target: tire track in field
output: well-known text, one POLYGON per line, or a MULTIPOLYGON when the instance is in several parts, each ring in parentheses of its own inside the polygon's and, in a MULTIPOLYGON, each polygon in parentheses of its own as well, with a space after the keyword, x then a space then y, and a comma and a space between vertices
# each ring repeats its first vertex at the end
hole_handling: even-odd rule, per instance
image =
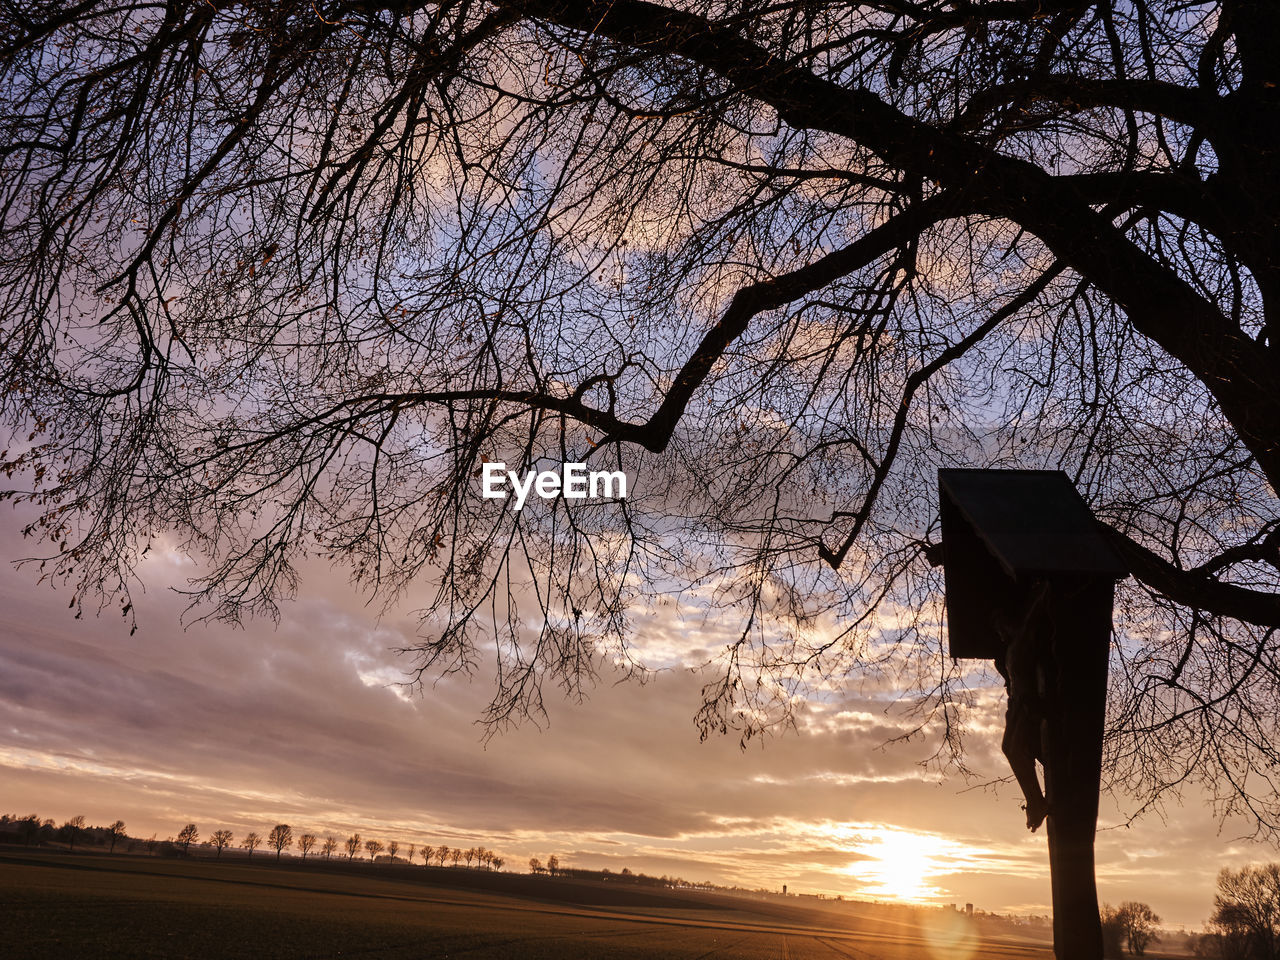
POLYGON ((757 935, 755 931, 735 940, 731 943, 717 946, 695 957, 689 959, 691 960, 704 960, 717 954, 735 947, 747 940, 757 935))
POLYGON ((826 937, 814 937, 815 941, 822 944, 828 949, 839 956, 851 960, 882 960, 880 955, 864 950, 856 950, 841 941, 826 937))

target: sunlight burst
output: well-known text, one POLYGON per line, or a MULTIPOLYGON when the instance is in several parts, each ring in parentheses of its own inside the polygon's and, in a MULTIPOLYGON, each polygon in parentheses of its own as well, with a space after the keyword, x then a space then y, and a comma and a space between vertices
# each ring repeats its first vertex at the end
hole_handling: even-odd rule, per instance
POLYGON ((937 837, 887 828, 873 828, 861 831, 864 842, 858 851, 874 858, 851 865, 845 870, 863 882, 862 893, 889 899, 912 902, 926 902, 942 894, 941 889, 929 882, 931 877, 943 871, 936 858, 942 841, 937 837))

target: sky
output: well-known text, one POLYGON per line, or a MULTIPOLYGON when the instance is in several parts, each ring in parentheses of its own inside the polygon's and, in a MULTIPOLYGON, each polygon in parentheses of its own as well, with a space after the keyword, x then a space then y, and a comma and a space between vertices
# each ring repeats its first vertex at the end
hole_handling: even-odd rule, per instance
MULTIPOLYGON (((1014 786, 998 749, 998 722, 968 740, 970 778, 921 766, 938 747, 929 737, 888 744, 911 725, 900 704, 876 693, 838 692, 801 710, 795 729, 740 748, 734 736, 699 741, 693 718, 704 676, 684 668, 661 671, 643 685, 604 673, 582 703, 548 696, 549 716, 486 739, 477 723, 491 689, 485 676, 447 678, 415 695, 398 684, 410 664, 393 650, 413 642, 417 622, 394 611, 379 617, 337 569, 306 567, 297 599, 283 606, 280 622, 181 627, 182 599, 173 592, 192 572, 191 560, 163 548, 143 562, 136 635, 114 610, 74 620, 69 591, 36 584, 36 572, 3 563, 0 575, 0 812, 102 823, 123 819, 131 836, 166 838, 193 821, 204 838, 218 828, 263 834, 279 821, 320 834, 494 849, 512 870, 555 853, 564 865, 674 875, 694 880, 877 900, 958 903, 1003 913, 1048 914, 1050 893, 1044 832, 1027 833, 1014 786)), ((1146 901, 1172 926, 1198 927, 1210 912, 1218 869, 1280 858, 1275 849, 1240 840, 1243 824, 1220 824, 1206 806, 1191 799, 1130 825, 1106 796, 1097 846, 1100 899, 1146 901)), ((640 642, 658 649, 705 648, 708 639, 672 612, 647 622, 640 642)), ((0 556, 10 562, 33 549, 16 535, 16 513, 0 511, 0 556)), ((995 687, 986 699, 996 720, 1003 712, 995 687)))

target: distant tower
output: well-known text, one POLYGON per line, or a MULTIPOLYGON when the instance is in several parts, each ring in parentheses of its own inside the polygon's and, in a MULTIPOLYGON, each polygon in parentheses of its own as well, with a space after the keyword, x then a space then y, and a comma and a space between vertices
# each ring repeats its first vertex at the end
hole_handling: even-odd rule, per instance
POLYGON ((965 911, 968 916, 972 918, 974 910, 974 905, 971 903, 967 903, 965 906, 965 911))
POLYGON ((782 887, 782 892, 784 896, 787 894, 787 889, 788 889, 786 884, 785 883, 782 887))

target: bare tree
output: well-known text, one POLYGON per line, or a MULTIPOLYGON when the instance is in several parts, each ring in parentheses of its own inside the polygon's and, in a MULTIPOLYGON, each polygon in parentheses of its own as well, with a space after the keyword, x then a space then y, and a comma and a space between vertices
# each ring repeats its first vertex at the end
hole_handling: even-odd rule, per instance
POLYGON ((41 820, 39 816, 34 813, 23 818, 19 822, 19 830, 24 839, 24 845, 29 846, 34 843, 38 843, 39 839, 41 820))
POLYGON ((375 839, 371 839, 366 841, 364 845, 369 854, 371 863, 376 862, 376 859, 383 849, 383 845, 381 841, 375 839))
POLYGON ((505 861, 502 857, 493 857, 491 861, 492 866, 495 871, 501 871, 505 861))
POLYGON ((547 872, 552 876, 556 876, 559 870, 559 861, 557 856, 554 854, 549 856, 546 863, 547 872))
POLYGON ((1219 873, 1213 911, 1210 921, 1223 960, 1276 960, 1280 955, 1280 865, 1268 864, 1261 866, 1247 865, 1236 872, 1226 867, 1219 873))
POLYGON ((109 853, 114 853, 114 847, 118 841, 126 835, 126 827, 123 821, 118 819, 107 827, 107 833, 109 840, 109 853))
POLYGON ((1100 921, 1102 936, 1102 957, 1107 958, 1119 958, 1123 955, 1125 933, 1123 920, 1118 909, 1107 902, 1100 906, 1100 921))
POLYGON ((233 839, 233 835, 232 831, 225 829, 220 829, 213 832, 210 837, 209 842, 217 850, 217 859, 220 859, 223 849, 231 845, 233 839))
POLYGON ((262 844, 263 840, 256 832, 251 832, 246 834, 242 842, 242 847, 248 851, 248 856, 251 860, 254 851, 262 844))
POLYGON ((545 869, 541 861, 538 858, 534 857, 529 859, 530 874, 541 874, 545 869))
POLYGON ((302 859, 305 860, 309 852, 315 845, 318 839, 316 835, 308 833, 304 833, 298 839, 298 846, 302 853, 302 859))
POLYGON ((451 848, 446 845, 441 845, 436 849, 435 853, 439 866, 443 867, 446 861, 452 853, 451 848))
POLYGON ((411 865, 416 855, 416 843, 410 843, 406 856, 406 859, 411 865))
POLYGON ((199 838, 199 833, 196 824, 192 823, 187 823, 179 832, 176 839, 176 843, 181 847, 184 855, 187 854, 192 843, 197 842, 199 838))
POLYGON ((1280 530, 1279 251, 1280 7, 1262 0, 842 4, 547 0, 372 5, 350 1, 142 6, 14 0, 0 42, 0 309, 0 414, 14 435, 3 465, 48 547, 43 573, 74 586, 73 607, 103 596, 129 617, 131 570, 158 530, 172 530, 209 564, 196 599, 216 618, 274 612, 305 550, 351 564, 356 579, 389 598, 421 581, 434 588, 417 655, 420 679, 502 657, 486 718, 493 726, 541 711, 544 681, 577 695, 603 662, 632 664, 630 609, 683 590, 726 632, 697 717, 703 731, 751 737, 789 720, 807 682, 892 668, 944 746, 938 762, 963 768, 962 733, 982 715, 963 693, 984 678, 941 657, 935 504, 925 488, 937 466, 1061 467, 1081 488, 1134 577, 1120 589, 1109 708, 1108 785, 1141 812, 1190 782, 1273 838, 1280 833, 1280 800, 1265 775, 1280 761, 1280 530), (628 475, 629 495, 518 499, 483 496, 498 459, 520 472, 578 463, 628 475))
POLYGON ((69 819, 63 826, 63 830, 67 836, 69 841, 68 851, 74 851, 75 842, 79 834, 85 827, 86 819, 83 815, 76 815, 69 819))
POLYGON ((337 840, 331 835, 326 835, 321 848, 321 852, 327 861, 330 859, 337 848, 337 840))
POLYGON ((387 848, 388 855, 392 863, 395 862, 399 848, 399 842, 393 840, 388 843, 387 848))
POLYGON ((477 854, 475 847, 463 851, 463 858, 465 859, 466 865, 469 869, 477 854))
POLYGON ((345 847, 349 861, 354 859, 361 849, 362 841, 361 837, 357 832, 348 837, 345 843, 345 847))
POLYGON ((1118 909, 1118 915, 1130 952, 1137 956, 1144 956, 1147 946, 1159 939, 1155 929, 1160 919, 1148 904, 1134 901, 1125 901, 1118 909))
POLYGON ((275 850, 279 859, 283 849, 292 846, 294 840, 290 824, 278 824, 272 828, 267 838, 267 844, 275 850))

